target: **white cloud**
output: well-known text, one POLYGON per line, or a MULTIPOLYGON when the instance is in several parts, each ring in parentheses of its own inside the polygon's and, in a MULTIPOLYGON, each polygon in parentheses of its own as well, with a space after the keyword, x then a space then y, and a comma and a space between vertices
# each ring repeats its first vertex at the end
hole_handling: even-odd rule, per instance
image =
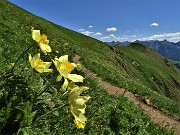
POLYGON ((118 37, 113 34, 110 34, 110 35, 102 37, 100 37, 100 41, 101 40, 105 42, 118 41, 124 41, 128 39, 129 38, 123 37, 118 37))
POLYGON ((116 41, 128 39, 125 37, 118 37, 113 34, 110 34, 110 35, 103 37, 100 38, 100 40, 107 40, 108 38, 108 41, 112 41, 115 40, 116 41))
POLYGON ((87 27, 91 28, 96 27, 91 25, 87 27))
POLYGON ((133 41, 137 40, 137 37, 141 37, 143 35, 127 35, 117 36, 113 34, 110 34, 110 35, 102 37, 99 39, 105 42, 118 41, 133 41))
POLYGON ((108 39, 112 38, 110 36, 106 36, 104 37, 100 37, 100 40, 108 39))
POLYGON ((154 26, 156 27, 160 24, 156 23, 153 23, 149 26, 154 26))
POLYGON ((78 31, 83 34, 88 36, 93 33, 93 32, 85 30, 86 29, 79 29, 78 31))
POLYGON ((172 37, 168 40, 170 41, 174 41, 176 42, 180 41, 180 36, 175 36, 177 37, 172 37))
POLYGON ((82 31, 81 33, 88 36, 94 32, 86 31, 82 31))
POLYGON ((82 29, 79 29, 80 30, 77 30, 81 32, 86 30, 82 29))
POLYGON ((109 36, 115 38, 115 35, 114 34, 110 34, 109 36))
POLYGON ((175 32, 177 33, 163 33, 158 35, 154 35, 149 37, 146 37, 139 40, 164 40, 165 39, 173 42, 180 41, 180 32, 175 32))
POLYGON ((102 33, 98 32, 97 32, 93 35, 98 36, 102 35, 102 33))
POLYGON ((109 28, 108 29, 107 27, 106 32, 113 32, 117 31, 117 28, 113 27, 109 28))

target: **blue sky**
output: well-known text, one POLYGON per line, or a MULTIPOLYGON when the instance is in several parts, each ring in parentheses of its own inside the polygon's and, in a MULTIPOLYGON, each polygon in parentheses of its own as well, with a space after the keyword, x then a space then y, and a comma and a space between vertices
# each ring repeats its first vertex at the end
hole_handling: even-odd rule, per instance
POLYGON ((175 42, 180 41, 180 0, 7 0, 25 9, 34 14, 51 21, 57 24, 95 38, 102 41, 122 41, 145 40, 162 40, 166 39, 170 41, 175 42))

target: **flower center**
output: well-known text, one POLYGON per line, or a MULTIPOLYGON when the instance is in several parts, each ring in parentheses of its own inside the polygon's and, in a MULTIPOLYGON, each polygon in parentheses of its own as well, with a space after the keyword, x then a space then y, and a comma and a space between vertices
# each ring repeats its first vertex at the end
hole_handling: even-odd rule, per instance
POLYGON ((70 72, 73 70, 73 66, 72 65, 69 61, 67 62, 62 63, 63 67, 65 67, 67 69, 68 73, 72 73, 70 72))
POLYGON ((38 67, 38 66, 43 64, 43 61, 40 59, 36 61, 35 68, 38 67))
POLYGON ((41 40, 44 44, 47 40, 47 36, 44 34, 43 35, 42 33, 41 40))

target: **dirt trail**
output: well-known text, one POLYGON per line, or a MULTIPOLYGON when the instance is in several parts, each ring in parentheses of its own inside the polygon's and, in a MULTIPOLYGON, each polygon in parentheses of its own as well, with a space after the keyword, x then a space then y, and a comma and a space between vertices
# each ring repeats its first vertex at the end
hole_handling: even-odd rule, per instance
POLYGON ((122 95, 125 92, 125 93, 124 96, 128 98, 128 99, 141 107, 145 112, 152 120, 152 121, 161 125, 162 126, 174 131, 176 135, 180 135, 180 123, 172 118, 166 115, 161 111, 143 102, 136 96, 130 92, 126 91, 126 93, 125 91, 125 89, 119 88, 114 86, 109 83, 104 81, 100 78, 96 76, 97 75, 93 73, 89 70, 85 68, 83 68, 83 72, 87 75, 86 76, 90 77, 94 79, 98 82, 100 86, 106 90, 111 94, 120 94, 122 95))

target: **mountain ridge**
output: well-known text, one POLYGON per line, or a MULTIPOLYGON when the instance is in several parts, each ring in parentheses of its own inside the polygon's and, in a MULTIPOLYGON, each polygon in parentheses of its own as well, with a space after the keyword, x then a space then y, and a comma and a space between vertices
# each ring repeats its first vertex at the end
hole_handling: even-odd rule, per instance
MULTIPOLYGON (((171 59, 176 61, 180 61, 180 41, 176 42, 176 43, 165 40, 161 41, 157 40, 141 41, 137 41, 139 40, 133 42, 137 42, 138 42, 150 47, 151 48, 160 54, 168 59, 171 59)), ((110 45, 123 45, 127 46, 128 44, 133 43, 128 41, 121 42, 117 41, 118 42, 106 42, 110 45)))

